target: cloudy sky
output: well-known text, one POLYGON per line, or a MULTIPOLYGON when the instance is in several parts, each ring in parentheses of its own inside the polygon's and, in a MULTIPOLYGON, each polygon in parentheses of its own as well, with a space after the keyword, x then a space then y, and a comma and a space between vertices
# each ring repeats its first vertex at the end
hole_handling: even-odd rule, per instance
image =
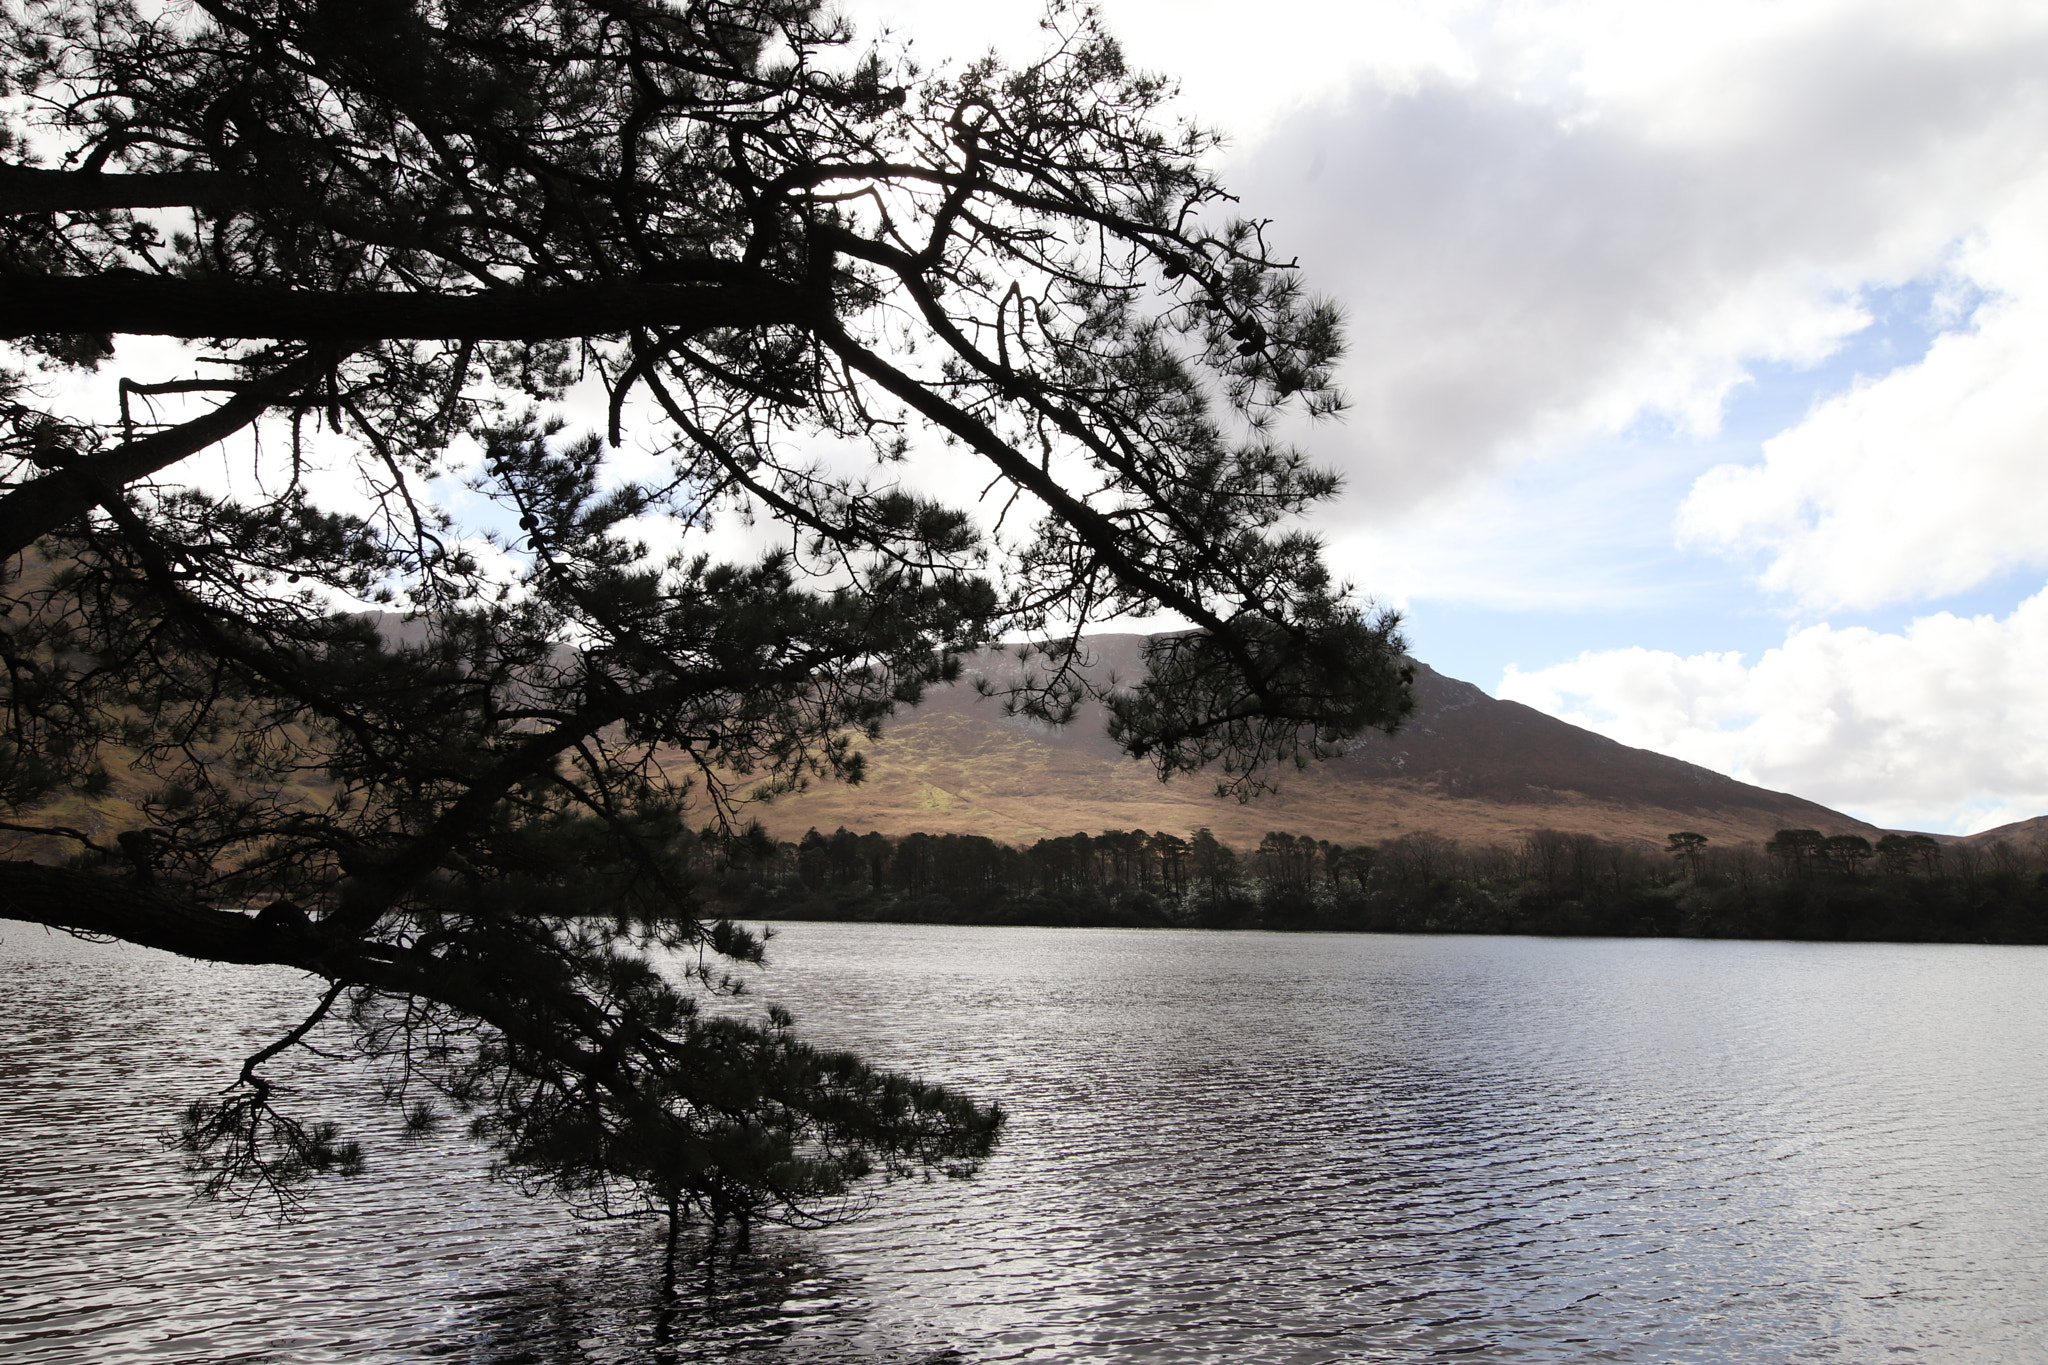
MULTIPOLYGON (((1137 63, 1178 76, 1188 113, 1229 133, 1227 180, 1351 318, 1350 421, 1313 441, 1350 479, 1345 502, 1322 521, 1337 563, 1362 586, 1406 611, 1415 653, 1441 670, 1600 731, 1897 827, 1963 832, 2048 812, 2048 4, 1847 0, 1507 3, 1105 0, 1104 15, 1137 63)), ((861 22, 890 24, 924 56, 1036 49, 1037 0, 859 0, 861 22)))

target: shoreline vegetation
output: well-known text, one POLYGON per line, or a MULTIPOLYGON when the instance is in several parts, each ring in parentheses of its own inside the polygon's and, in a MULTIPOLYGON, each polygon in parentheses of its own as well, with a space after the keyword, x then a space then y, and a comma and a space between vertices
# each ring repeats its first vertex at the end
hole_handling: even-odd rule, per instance
POLYGON ((1886 835, 1874 844, 1861 836, 1786 829, 1765 844, 1719 845, 1693 832, 1675 832, 1665 846, 1538 829, 1511 845, 1470 846, 1426 832, 1353 846, 1273 831, 1253 850, 1230 848, 1203 828, 1188 838, 1140 830, 1079 833, 1018 848, 975 834, 854 834, 843 828, 779 843, 761 835, 742 856, 707 849, 697 875, 719 913, 747 919, 925 923, 989 926, 1176 928, 1291 931, 2048 944, 2048 848, 1940 843, 1924 835, 1886 835))

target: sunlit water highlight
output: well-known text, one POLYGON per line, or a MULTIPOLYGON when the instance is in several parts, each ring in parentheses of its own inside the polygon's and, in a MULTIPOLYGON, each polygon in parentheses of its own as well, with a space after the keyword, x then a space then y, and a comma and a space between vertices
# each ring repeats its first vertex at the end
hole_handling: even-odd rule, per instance
MULTIPOLYGON (((674 1298, 661 1296, 651 1227, 579 1222, 484 1176, 485 1158, 458 1139, 373 1142, 370 1175, 317 1188, 294 1223, 197 1203, 160 1138, 183 1101, 217 1084, 310 994, 291 974, 206 966, 0 925, 0 1360, 633 1362, 1334 1361, 2046 1361, 2048 1342, 2048 949, 787 925, 757 996, 790 1005, 810 1035, 1002 1100, 1013 1118, 1003 1149, 976 1180, 880 1189, 864 1220, 821 1233, 767 1233, 740 1260, 693 1264, 674 1298)), ((396 1130, 358 1081, 350 1092, 372 1137, 396 1130)))

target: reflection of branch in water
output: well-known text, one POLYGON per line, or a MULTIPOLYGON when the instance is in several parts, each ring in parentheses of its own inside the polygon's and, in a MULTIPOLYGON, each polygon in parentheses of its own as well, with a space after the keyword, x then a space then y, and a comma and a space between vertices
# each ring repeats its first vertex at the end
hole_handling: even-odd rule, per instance
MULTIPOLYGON (((550 1252, 535 1256, 487 1293, 457 1302, 466 1320, 455 1331, 468 1345, 456 1355, 485 1362, 519 1360, 544 1365, 585 1365, 594 1360, 747 1362, 756 1365, 795 1359, 785 1353, 793 1333, 807 1325, 843 1323, 848 1338, 868 1330, 867 1313, 849 1285, 821 1286, 806 1235, 782 1231, 765 1232, 743 1251, 730 1235, 714 1238, 706 1227, 683 1225, 672 1239, 659 1216, 586 1227, 550 1252), (790 1300, 797 1296, 852 1308, 850 1320, 789 1310, 790 1300)), ((809 1365, 818 1357, 807 1348, 802 1358, 809 1365)))
POLYGON ((762 1336, 786 1337, 809 1316, 784 1311, 794 1287, 813 1281, 802 1237, 794 1234, 770 1235, 757 1250, 745 1228, 729 1237, 716 1224, 680 1235, 674 1222, 670 1224, 661 1284, 653 1321, 653 1342, 661 1360, 673 1359, 671 1349, 687 1346, 700 1353, 709 1341, 738 1338, 759 1347, 762 1336))

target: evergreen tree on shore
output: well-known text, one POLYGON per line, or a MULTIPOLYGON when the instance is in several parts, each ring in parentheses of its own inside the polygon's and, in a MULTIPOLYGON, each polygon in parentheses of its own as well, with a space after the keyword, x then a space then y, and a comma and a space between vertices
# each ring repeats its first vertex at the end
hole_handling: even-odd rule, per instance
POLYGON ((1396 621, 1361 608, 1290 521, 1336 483, 1270 434, 1277 414, 1330 415, 1339 326, 1206 169, 1213 139, 1164 117, 1165 83, 1131 69, 1089 12, 1056 7, 1041 61, 923 72, 807 0, 197 1, 29 0, 1 18, 8 97, 0 171, 0 438, 6 704, 0 792, 25 856, 0 865, 0 915, 220 961, 281 964, 323 982, 303 1024, 248 1059, 235 1090, 188 1115, 187 1148, 222 1181, 292 1185, 359 1159, 345 1136, 299 1116, 263 1068, 331 1017, 395 1067, 407 1104, 456 1106, 517 1168, 570 1194, 726 1217, 812 1219, 863 1173, 972 1169, 997 1133, 997 1110, 803 1045, 781 1021, 742 1023, 698 1008, 761 943, 701 908, 689 851, 704 827, 727 863, 752 857, 748 798, 862 770, 858 742, 997 634, 1032 637, 1034 667, 1009 702, 1063 721, 1092 686, 1078 667, 1080 632, 1104 616, 1173 610, 1193 629, 1156 641, 1143 682, 1103 692, 1116 739, 1169 774, 1207 767, 1234 792, 1370 726, 1393 727, 1409 707, 1396 621), (892 466, 931 437, 993 491, 1007 539, 961 508, 902 492, 892 466), (777 547, 749 561, 654 550, 735 512, 778 529, 777 547), (132 765, 140 822, 117 833, 50 814, 68 790, 101 790, 132 765), (572 398, 595 395, 602 431, 571 430, 572 398), (461 525, 440 495, 460 483, 484 520, 461 525))

